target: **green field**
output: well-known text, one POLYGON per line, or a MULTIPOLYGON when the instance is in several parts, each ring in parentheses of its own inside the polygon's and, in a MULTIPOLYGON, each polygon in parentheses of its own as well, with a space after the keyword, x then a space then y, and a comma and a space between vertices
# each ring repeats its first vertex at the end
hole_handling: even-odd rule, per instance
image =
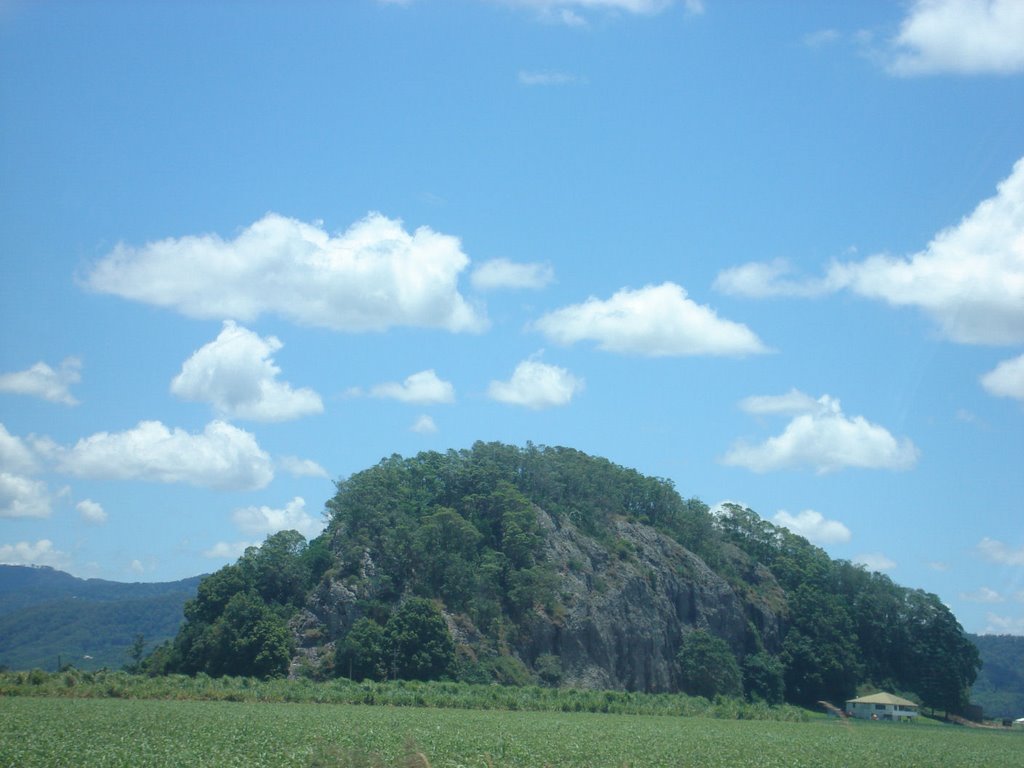
POLYGON ((138 768, 149 766, 374 766, 425 765, 411 755, 420 751, 432 768, 443 766, 698 766, 705 768, 756 766, 806 767, 868 765, 950 768, 1000 768, 1023 764, 1024 734, 918 723, 909 725, 816 719, 806 723, 747 721, 655 716, 490 711, 313 704, 0 697, 0 766, 120 766, 138 768))

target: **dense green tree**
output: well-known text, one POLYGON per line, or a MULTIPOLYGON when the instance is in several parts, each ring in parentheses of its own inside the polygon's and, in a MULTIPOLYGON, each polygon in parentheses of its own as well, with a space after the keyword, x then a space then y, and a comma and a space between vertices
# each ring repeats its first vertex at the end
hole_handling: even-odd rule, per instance
POLYGON ((374 620, 364 617, 357 620, 343 640, 339 641, 336 647, 335 669, 338 674, 360 682, 367 678, 378 681, 387 678, 388 664, 385 631, 383 627, 374 620))
POLYGON ((429 596, 439 595, 449 607, 462 609, 471 594, 475 576, 474 563, 481 534, 472 524, 450 508, 443 507, 422 519, 414 535, 414 548, 418 584, 422 593, 429 596))
POLYGON ((760 700, 772 704, 781 704, 784 699, 785 686, 783 665, 778 658, 766 652, 762 651, 748 656, 743 660, 742 673, 744 693, 751 700, 760 700))
POLYGON ((413 597, 405 600, 390 618, 385 629, 386 647, 388 653, 392 676, 403 679, 418 680, 431 680, 446 676, 452 671, 455 659, 454 645, 441 612, 431 600, 413 597))
POLYGON ((742 679, 740 669, 735 656, 727 643, 720 638, 703 629, 698 629, 685 634, 677 657, 683 689, 688 693, 712 699, 717 696, 738 696, 742 694, 742 679))

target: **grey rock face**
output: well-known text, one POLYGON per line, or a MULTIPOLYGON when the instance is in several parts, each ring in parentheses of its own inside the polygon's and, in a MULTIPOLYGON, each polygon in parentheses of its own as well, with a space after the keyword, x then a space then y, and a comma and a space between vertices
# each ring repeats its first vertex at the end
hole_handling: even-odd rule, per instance
MULTIPOLYGON (((680 690, 676 658, 685 632, 703 628, 726 640, 739 657, 753 650, 755 630, 770 650, 777 650, 780 619, 768 600, 739 595, 728 582, 709 568, 699 557, 649 526, 623 520, 616 522, 614 542, 598 542, 567 521, 557 524, 539 508, 537 518, 546 535, 543 550, 536 555, 558 572, 556 609, 548 612, 538 607, 520 626, 522 632, 508 639, 509 650, 530 668, 540 657, 550 654, 560 658, 563 686, 661 692, 680 690)), ((369 553, 364 556, 359 580, 325 581, 311 597, 300 626, 296 624, 296 639, 313 637, 319 626, 326 641, 343 637, 358 618, 357 602, 373 596, 376 571, 369 553)), ((468 617, 445 615, 456 642, 471 646, 481 639, 468 617)), ((759 566, 751 566, 755 580, 760 578, 765 595, 779 588, 770 573, 759 566)), ((313 651, 308 642, 296 644, 307 658, 324 655, 313 651)))
POLYGON ((573 686, 611 688, 654 692, 678 690, 678 671, 675 661, 684 633, 700 627, 726 639, 737 653, 742 653, 747 642, 748 622, 746 607, 728 583, 712 571, 700 558, 648 526, 622 521, 616 523, 617 542, 609 550, 568 524, 556 528, 549 517, 541 513, 540 518, 547 532, 545 559, 561 569, 559 589, 564 614, 553 618, 538 616, 525 646, 520 649, 527 664, 546 652, 561 657, 564 683, 573 686))

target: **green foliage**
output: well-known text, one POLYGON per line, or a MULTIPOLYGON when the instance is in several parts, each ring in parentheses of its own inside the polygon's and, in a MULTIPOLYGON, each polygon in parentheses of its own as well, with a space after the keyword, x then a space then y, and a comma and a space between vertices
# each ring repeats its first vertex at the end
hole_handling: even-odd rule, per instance
POLYGON ((322 554, 307 555, 308 549, 304 537, 295 531, 282 531, 267 538, 262 546, 249 548, 235 564, 227 565, 201 582, 195 599, 185 605, 186 622, 172 643, 158 648, 146 664, 151 675, 181 672, 186 674, 280 676, 287 673, 293 648, 286 620, 305 599, 306 592, 317 578, 311 568, 323 569, 322 554))
POLYGON ((542 654, 536 660, 534 666, 538 677, 546 684, 558 687, 563 675, 561 660, 558 656, 551 654, 542 654))
POLYGON ((392 665, 392 673, 394 677, 411 680, 434 680, 449 674, 452 670, 455 661, 454 646, 446 624, 439 610, 431 601, 420 598, 409 598, 403 602, 389 620, 385 629, 386 648, 392 665))
POLYGON ((385 679, 387 675, 387 658, 384 628, 372 619, 364 617, 355 622, 346 637, 337 643, 335 668, 338 674, 356 681, 361 681, 368 678, 377 681, 385 679))
POLYGON ((733 653, 725 641, 705 630, 699 629, 687 633, 684 637, 677 657, 683 689, 689 694, 713 699, 717 696, 735 697, 742 694, 742 679, 739 666, 733 653))
POLYGON ((763 701, 769 704, 781 704, 784 699, 785 686, 783 665, 779 659, 766 652, 762 651, 748 656, 743 660, 742 671, 744 693, 751 701, 763 701))
POLYGON ((1024 713, 1024 637, 1009 635, 972 635, 968 637, 978 649, 982 664, 980 671, 971 691, 971 701, 982 706, 987 717, 1015 718, 1024 713))
POLYGON ((141 633, 153 643, 160 643, 174 636, 180 626, 184 603, 195 595, 200 577, 173 582, 129 584, 92 579, 79 579, 62 572, 43 567, 0 566, 0 665, 15 669, 55 669, 59 658, 82 669, 115 668, 122 666, 129 656, 135 636, 141 633))

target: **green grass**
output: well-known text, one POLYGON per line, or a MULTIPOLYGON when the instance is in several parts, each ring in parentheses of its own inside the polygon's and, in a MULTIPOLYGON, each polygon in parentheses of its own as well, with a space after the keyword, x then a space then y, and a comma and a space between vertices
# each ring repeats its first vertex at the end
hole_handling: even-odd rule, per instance
POLYGON ((536 686, 499 686, 437 681, 428 682, 402 681, 356 683, 345 679, 326 681, 245 678, 172 675, 153 677, 106 671, 86 672, 71 669, 57 674, 39 671, 0 673, 0 696, 41 696, 65 698, 110 698, 226 701, 260 703, 317 703, 523 711, 574 712, 718 717, 727 719, 778 720, 806 720, 806 711, 789 705, 774 706, 731 699, 710 700, 678 694, 652 694, 632 692, 544 688, 536 686))
POLYGON ((1024 742, 1022 734, 925 724, 849 723, 816 718, 802 723, 656 716, 355 706, 351 705, 20 697, 0 697, 0 766, 152 767, 159 766, 274 766, 424 766, 415 753, 420 751, 431 768, 466 766, 501 768, 553 766, 696 766, 712 768, 892 765, 903 767, 981 768, 1020 765, 1024 742))

